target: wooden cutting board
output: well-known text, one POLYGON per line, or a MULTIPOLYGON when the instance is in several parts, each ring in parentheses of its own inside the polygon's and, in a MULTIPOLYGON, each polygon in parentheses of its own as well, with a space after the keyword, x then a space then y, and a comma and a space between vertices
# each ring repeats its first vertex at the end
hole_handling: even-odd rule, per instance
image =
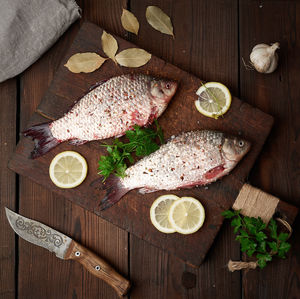
MULTIPOLYGON (((166 138, 184 131, 200 129, 215 129, 236 135, 240 135, 252 142, 252 148, 248 154, 230 174, 219 181, 208 186, 171 192, 180 196, 192 196, 198 198, 202 203, 206 212, 206 219, 203 227, 196 233, 191 235, 169 234, 163 234, 156 230, 150 221, 149 209, 154 199, 163 194, 171 193, 164 191, 142 195, 135 190, 130 192, 117 204, 107 210, 100 212, 99 203, 103 197, 103 192, 89 186, 97 177, 97 166, 100 155, 106 154, 105 149, 99 146, 99 142, 93 142, 77 147, 63 143, 44 156, 32 161, 29 156, 34 146, 33 142, 29 139, 22 137, 9 163, 9 167, 16 172, 29 178, 103 218, 158 247, 165 250, 192 265, 199 266, 203 260, 219 230, 223 222, 222 211, 232 206, 270 131, 273 123, 273 118, 269 115, 234 97, 231 107, 224 117, 217 120, 204 117, 194 108, 195 92, 201 84, 200 79, 152 55, 150 62, 143 67, 134 69, 117 66, 109 59, 99 70, 88 74, 76 74, 69 72, 64 65, 72 54, 83 52, 95 52, 105 56, 101 49, 101 39, 102 29, 92 23, 84 23, 57 71, 50 87, 44 96, 36 112, 32 117, 28 126, 58 118, 68 111, 74 102, 85 94, 90 87, 96 83, 114 76, 131 72, 140 72, 165 77, 179 81, 179 88, 164 114, 158 119, 166 138), (86 180, 77 188, 68 190, 58 189, 51 181, 48 174, 48 169, 51 161, 55 155, 64 150, 75 150, 82 154, 87 160, 89 167, 89 172, 86 180)), ((295 219, 296 211, 293 207, 280 201, 277 207, 277 211, 291 222, 295 219)), ((136 46, 116 36, 119 47, 119 51, 136 46)))

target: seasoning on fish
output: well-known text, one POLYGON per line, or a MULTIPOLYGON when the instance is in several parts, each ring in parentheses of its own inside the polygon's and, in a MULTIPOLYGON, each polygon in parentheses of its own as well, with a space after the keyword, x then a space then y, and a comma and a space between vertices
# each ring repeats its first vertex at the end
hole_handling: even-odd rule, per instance
POLYGON ((99 84, 84 96, 74 105, 72 109, 61 118, 49 123, 38 124, 24 131, 24 135, 35 139, 35 148, 31 154, 31 158, 36 158, 43 155, 62 142, 70 140, 70 144, 76 145, 80 145, 89 141, 105 139, 111 137, 124 135, 127 130, 131 130, 135 124, 142 126, 146 126, 150 124, 163 113, 177 89, 177 82, 166 79, 157 79, 147 75, 141 74, 128 74, 112 78, 99 84))
POLYGON ((181 188, 190 188, 197 185, 206 185, 217 180, 230 172, 250 149, 250 143, 238 137, 230 136, 218 131, 201 130, 183 133, 161 146, 159 150, 142 159, 125 171, 126 176, 122 179, 114 176, 110 176, 105 183, 104 188, 107 192, 105 198, 101 201, 100 208, 103 210, 118 202, 128 191, 139 188, 141 193, 145 193, 154 192, 160 190, 173 190, 181 188))

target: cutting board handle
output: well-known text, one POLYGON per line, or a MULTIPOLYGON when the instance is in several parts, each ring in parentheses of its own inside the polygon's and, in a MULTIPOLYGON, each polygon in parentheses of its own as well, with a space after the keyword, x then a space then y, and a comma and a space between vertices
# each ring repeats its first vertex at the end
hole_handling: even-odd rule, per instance
POLYGON ((235 210, 241 210, 241 214, 251 217, 260 217, 266 224, 273 217, 275 213, 281 218, 291 224, 294 220, 298 211, 296 207, 282 201, 278 198, 259 189, 248 184, 244 184, 241 189, 232 207, 235 210))
MULTIPOLYGON (((260 217, 266 223, 268 223, 272 217, 276 215, 275 219, 281 223, 286 228, 289 233, 289 238, 292 232, 291 224, 292 224, 298 212, 297 208, 291 205, 280 200, 276 197, 265 192, 248 184, 244 184, 241 189, 232 207, 235 210, 240 210, 242 215, 250 217, 260 217)), ((232 272, 237 270, 248 269, 255 269, 258 265, 257 261, 246 262, 240 261, 234 261, 230 260, 228 263, 228 269, 232 272)))
POLYGON ((80 244, 73 240, 71 243, 69 248, 65 256, 65 259, 70 259, 75 260, 82 264, 88 271, 97 277, 103 280, 111 286, 113 287, 120 297, 125 295, 128 291, 130 287, 130 282, 118 273, 106 262, 101 258, 80 244))

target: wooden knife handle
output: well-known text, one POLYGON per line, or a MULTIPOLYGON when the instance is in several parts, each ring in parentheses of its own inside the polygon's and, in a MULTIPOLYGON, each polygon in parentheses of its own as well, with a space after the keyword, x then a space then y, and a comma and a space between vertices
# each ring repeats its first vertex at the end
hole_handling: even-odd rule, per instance
POLYGON ((103 280, 111 286, 113 287, 120 297, 125 295, 128 291, 130 287, 130 282, 118 273, 106 262, 101 258, 80 244, 73 240, 71 243, 69 248, 65 255, 65 259, 70 259, 75 260, 79 262, 91 273, 97 277, 103 280))

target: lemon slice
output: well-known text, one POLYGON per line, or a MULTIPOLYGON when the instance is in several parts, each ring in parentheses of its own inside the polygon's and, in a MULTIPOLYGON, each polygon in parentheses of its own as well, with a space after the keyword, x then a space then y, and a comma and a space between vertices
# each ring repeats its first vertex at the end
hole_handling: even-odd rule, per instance
POLYGON ((202 114, 209 117, 216 118, 216 119, 220 116, 226 113, 230 107, 231 103, 231 96, 230 92, 226 86, 220 83, 216 82, 208 82, 200 87, 197 91, 198 98, 195 102, 195 105, 198 111, 202 114))
POLYGON ((172 204, 176 201, 180 199, 180 198, 175 195, 169 194, 158 197, 155 201, 154 201, 150 209, 150 218, 153 225, 160 231, 164 233, 173 233, 176 231, 175 230, 170 223, 168 219, 169 211, 170 208, 172 204))
POLYGON ((182 234, 191 234, 199 230, 203 224, 205 217, 205 212, 203 207, 201 203, 196 199, 192 197, 183 197, 179 200, 174 202, 171 207, 169 213, 169 221, 174 229, 178 232, 182 234))
POLYGON ((88 168, 86 161, 79 153, 72 151, 64 151, 55 156, 51 162, 49 169, 49 174, 52 181, 55 185, 61 188, 73 188, 79 185, 83 182, 86 177, 88 168))

